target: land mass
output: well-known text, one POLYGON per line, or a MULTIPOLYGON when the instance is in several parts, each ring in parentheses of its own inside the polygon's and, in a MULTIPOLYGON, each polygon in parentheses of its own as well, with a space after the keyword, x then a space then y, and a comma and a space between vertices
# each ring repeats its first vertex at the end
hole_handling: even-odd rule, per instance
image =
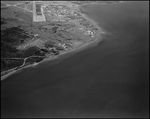
MULTIPOLYGON (((47 60, 51 60, 61 55, 69 52, 76 51, 94 42, 99 42, 101 38, 101 33, 105 32, 100 28, 96 22, 88 18, 85 14, 81 13, 80 9, 80 5, 73 2, 59 2, 55 1, 51 2, 41 2, 43 1, 35 2, 36 1, 30 2, 26 2, 20 1, 22 2, 1 1, 1 80, 2 80, 9 76, 9 75, 26 67, 31 66, 36 63, 42 62, 47 60)), ((83 3, 80 4, 83 5, 83 3)))

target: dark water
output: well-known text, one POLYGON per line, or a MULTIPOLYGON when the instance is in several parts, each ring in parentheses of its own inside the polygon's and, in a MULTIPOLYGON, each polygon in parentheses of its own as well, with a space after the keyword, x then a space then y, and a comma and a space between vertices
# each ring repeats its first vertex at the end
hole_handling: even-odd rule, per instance
POLYGON ((8 78, 1 83, 1 110, 2 117, 148 117, 149 105, 149 83, 149 68, 148 70, 149 62, 149 44, 149 18, 148 11, 149 7, 148 2, 126 2, 126 3, 107 5, 95 5, 85 6, 82 11, 98 22, 100 26, 107 31, 108 35, 104 35, 103 41, 96 46, 77 53, 62 60, 60 59, 43 63, 34 68, 28 68, 21 72, 8 78))

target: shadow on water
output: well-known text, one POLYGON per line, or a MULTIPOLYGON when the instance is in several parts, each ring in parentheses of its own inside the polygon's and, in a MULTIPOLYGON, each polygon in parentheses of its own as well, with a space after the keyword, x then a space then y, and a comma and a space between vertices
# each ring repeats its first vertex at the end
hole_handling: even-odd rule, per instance
POLYGON ((127 2, 127 3, 107 5, 96 5, 96 7, 90 6, 86 8, 88 14, 96 20, 97 19, 102 26, 113 34, 106 37, 104 41, 100 43, 96 46, 82 51, 61 60, 47 62, 33 68, 28 68, 17 74, 10 77, 2 82, 1 87, 1 110, 2 117, 148 117, 149 107, 148 108, 149 102, 149 84, 148 67, 149 63, 148 59, 149 47, 148 42, 149 38, 148 31, 148 16, 145 2, 127 2), (93 16, 92 12, 102 15, 99 19, 97 15, 93 16), (140 15, 136 13, 142 13, 140 15))

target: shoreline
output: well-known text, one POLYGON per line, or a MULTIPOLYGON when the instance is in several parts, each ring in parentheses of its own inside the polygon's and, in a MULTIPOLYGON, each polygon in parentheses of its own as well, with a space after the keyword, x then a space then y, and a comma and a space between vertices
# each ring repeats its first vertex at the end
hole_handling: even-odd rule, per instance
MULTIPOLYGON (((3 76, 1 76, 1 81, 14 74, 19 73, 19 71, 20 71, 29 67, 34 67, 42 63, 46 63, 44 62, 49 61, 57 59, 61 56, 65 55, 69 53, 75 53, 90 47, 91 46, 92 48, 93 44, 92 46, 93 43, 95 47, 95 44, 97 44, 102 41, 102 37, 100 37, 96 36, 98 37, 93 40, 86 43, 84 43, 77 47, 73 49, 63 52, 62 51, 59 55, 55 56, 52 56, 48 58, 43 59, 43 60, 38 63, 33 63, 35 64, 28 65, 22 68, 16 70, 12 69, 12 71, 9 71, 11 72, 3 76)), ((101 33, 98 34, 101 35, 101 33)))
MULTIPOLYGON (((102 41, 102 34, 106 34, 105 30, 100 27, 97 22, 93 20, 85 14, 83 13, 82 12, 83 17, 84 17, 95 25, 98 26, 98 32, 95 36, 95 37, 90 40, 90 41, 83 43, 76 47, 75 48, 60 52, 60 54, 56 56, 51 56, 47 58, 45 58, 41 61, 38 63, 34 63, 30 65, 28 65, 19 69, 15 70, 14 69, 16 68, 10 69, 11 70, 13 71, 10 71, 10 73, 7 74, 3 76, 1 76, 1 81, 12 75, 16 73, 20 73, 18 72, 29 67, 34 67, 38 65, 47 61, 51 61, 52 60, 57 59, 61 56, 69 53, 75 53, 90 47, 91 45, 93 46, 92 44, 94 44, 95 47, 95 44, 97 44, 102 41)), ((4 71, 5 72, 1 72, 3 73, 7 72, 7 71, 4 71)), ((8 72, 9 72, 9 71, 8 69, 8 72)))

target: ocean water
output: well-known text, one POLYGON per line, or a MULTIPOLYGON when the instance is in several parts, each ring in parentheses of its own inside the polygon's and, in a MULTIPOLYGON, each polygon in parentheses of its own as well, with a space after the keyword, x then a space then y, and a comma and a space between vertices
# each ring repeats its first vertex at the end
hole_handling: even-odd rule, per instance
POLYGON ((1 82, 1 117, 148 117, 149 105, 149 32, 149 7, 148 2, 125 2, 118 4, 106 4, 86 5, 82 7, 82 12, 94 20, 105 30, 107 34, 103 34, 103 40, 96 45, 93 46, 76 53, 71 53, 55 60, 42 63, 34 67, 27 68, 20 72, 9 77, 1 82))

